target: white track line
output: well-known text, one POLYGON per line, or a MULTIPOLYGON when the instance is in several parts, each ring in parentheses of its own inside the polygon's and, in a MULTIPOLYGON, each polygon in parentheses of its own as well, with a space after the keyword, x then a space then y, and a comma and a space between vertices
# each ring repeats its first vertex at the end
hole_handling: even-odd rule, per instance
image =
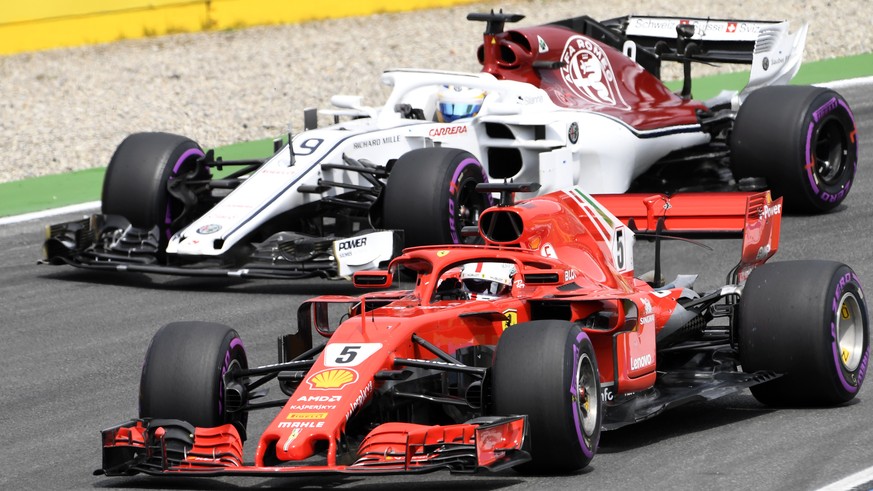
POLYGON ((873 467, 868 468, 863 470, 831 484, 827 486, 818 489, 817 491, 844 491, 857 488, 862 485, 866 484, 868 486, 859 489, 870 489, 870 483, 873 482, 873 467))
POLYGON ((857 78, 847 79, 813 85, 824 87, 827 87, 833 89, 837 89, 853 87, 866 84, 873 84, 873 76, 866 77, 861 77, 857 78))
POLYGON ((29 213, 20 215, 0 218, 0 225, 4 225, 17 223, 45 218, 65 214, 95 210, 99 210, 101 203, 100 201, 94 201, 85 203, 67 206, 36 212, 29 213))

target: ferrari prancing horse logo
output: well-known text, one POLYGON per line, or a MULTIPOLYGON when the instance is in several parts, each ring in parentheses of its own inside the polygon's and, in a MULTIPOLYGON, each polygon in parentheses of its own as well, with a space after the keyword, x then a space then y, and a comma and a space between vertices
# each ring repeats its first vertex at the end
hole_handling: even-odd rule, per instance
POLYGON ((504 330, 518 322, 518 317, 517 310, 513 309, 510 309, 503 312, 504 316, 508 319, 504 321, 504 325, 503 330, 504 330))

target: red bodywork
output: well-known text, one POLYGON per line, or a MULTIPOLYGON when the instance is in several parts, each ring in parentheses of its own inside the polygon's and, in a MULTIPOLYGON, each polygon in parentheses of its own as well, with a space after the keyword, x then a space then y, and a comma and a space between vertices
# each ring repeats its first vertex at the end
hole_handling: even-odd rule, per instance
MULTIPOLYGON (((480 232, 487 246, 433 246, 408 249, 391 263, 391 269, 402 266, 418 274, 414 290, 377 292, 358 297, 322 296, 302 304, 300 311, 310 326, 327 338, 327 345, 259 439, 254 465, 243 464, 242 440, 232 424, 210 429, 196 428, 193 447, 180 463, 135 470, 152 473, 242 474, 415 472, 445 468, 444 460, 462 454, 476 463, 471 469, 497 469, 525 461, 526 418, 499 414, 501 421, 435 426, 379 420, 354 452, 342 446, 347 426, 376 395, 384 383, 413 360, 438 368, 450 363, 424 347, 420 339, 446 353, 474 346, 495 346, 504 330, 513 324, 536 319, 536 306, 551 304, 566 306, 567 321, 581 321, 599 312, 609 312, 609 325, 583 329, 594 345, 601 383, 611 385, 614 394, 627 394, 652 387, 656 378, 656 335, 672 315, 683 288, 655 288, 643 281, 618 257, 630 222, 638 232, 653 232, 659 228, 667 235, 692 235, 696 233, 744 234, 741 274, 766 261, 777 250, 781 200, 771 202, 769 193, 695 194, 669 198, 662 195, 615 195, 604 197, 605 207, 579 189, 548 194, 513 205, 489 208, 480 216, 480 232), (476 261, 499 261, 516 265, 512 294, 495 300, 440 299, 435 293, 441 277, 456 275, 458 265, 476 261), (322 319, 328 305, 350 303, 349 318, 337 326, 322 319), (315 465, 306 460, 326 448, 326 460, 315 465)), ((154 431, 139 420, 104 432, 104 471, 108 474, 120 451, 152 449, 165 445, 162 427, 154 431)), ((356 285, 390 285, 390 272, 366 272, 355 275, 356 285)))
POLYGON ((508 31, 497 34, 485 34, 485 42, 479 50, 479 57, 484 71, 498 78, 529 83, 545 90, 556 105, 579 110, 590 110, 611 116, 638 130, 647 130, 667 127, 698 124, 698 111, 707 111, 706 106, 700 102, 680 97, 669 90, 658 78, 615 48, 562 26, 545 25, 508 31), (555 68, 544 68, 549 65, 555 68))

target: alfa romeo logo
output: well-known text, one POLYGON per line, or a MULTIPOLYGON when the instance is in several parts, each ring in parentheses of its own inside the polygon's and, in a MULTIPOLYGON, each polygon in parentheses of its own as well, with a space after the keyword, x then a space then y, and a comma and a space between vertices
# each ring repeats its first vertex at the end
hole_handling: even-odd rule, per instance
POLYGON ((572 122, 569 127, 568 132, 568 137, 569 141, 573 144, 577 143, 579 135, 579 130, 577 122, 572 122))
POLYGON ((567 87, 580 97, 595 104, 619 107, 627 109, 627 105, 621 96, 616 77, 608 57, 603 48, 593 41, 580 36, 573 36, 568 40, 562 53, 561 60, 563 64, 560 72, 563 80, 567 87))
POLYGON ((210 224, 199 227, 197 231, 198 234, 206 235, 215 233, 221 230, 221 225, 217 224, 210 224))

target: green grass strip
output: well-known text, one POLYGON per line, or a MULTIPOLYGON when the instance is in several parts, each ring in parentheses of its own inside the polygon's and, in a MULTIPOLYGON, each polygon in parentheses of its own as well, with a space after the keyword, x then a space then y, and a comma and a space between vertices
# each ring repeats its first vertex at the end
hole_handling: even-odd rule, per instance
MULTIPOLYGON (((0 216, 10 216, 99 200, 101 199, 102 185, 106 168, 101 167, 16 181, 0 183, 0 216)), ((265 158, 272 155, 273 143, 272 139, 263 139, 224 146, 216 149, 216 155, 228 160, 251 158, 265 158)), ((229 173, 232 169, 227 168, 223 173, 229 173)))
MULTIPOLYGON (((62 174, 45 176, 0 184, 0 217, 44 210, 64 206, 99 200, 105 168, 96 168, 62 174)), ((811 84, 860 77, 873 76, 873 52, 860 55, 812 62, 803 65, 793 80, 792 84, 811 84)), ((692 89, 695 98, 704 100, 715 96, 722 90, 740 90, 748 83, 749 71, 708 76, 693 80, 692 89)), ((243 142, 217 148, 216 155, 228 160, 269 157, 273 152, 272 138, 243 142)), ((671 81, 666 84, 671 90, 678 91, 682 85, 682 81, 671 81)))
POLYGON ((9 216, 99 200, 101 192, 105 168, 94 168, 64 174, 50 175, 18 181, 0 183, 0 216, 9 216))
MULTIPOLYGON (((805 85, 821 83, 837 80, 864 77, 873 75, 873 52, 854 56, 816 61, 802 65, 796 76, 792 79, 791 84, 798 85, 805 85)), ((723 90, 729 90, 738 91, 745 87, 749 80, 750 70, 741 71, 704 77, 692 80, 692 94, 694 98, 704 100, 714 97, 723 90)), ((682 80, 666 82, 667 87, 674 91, 679 91, 682 87, 682 80)))

